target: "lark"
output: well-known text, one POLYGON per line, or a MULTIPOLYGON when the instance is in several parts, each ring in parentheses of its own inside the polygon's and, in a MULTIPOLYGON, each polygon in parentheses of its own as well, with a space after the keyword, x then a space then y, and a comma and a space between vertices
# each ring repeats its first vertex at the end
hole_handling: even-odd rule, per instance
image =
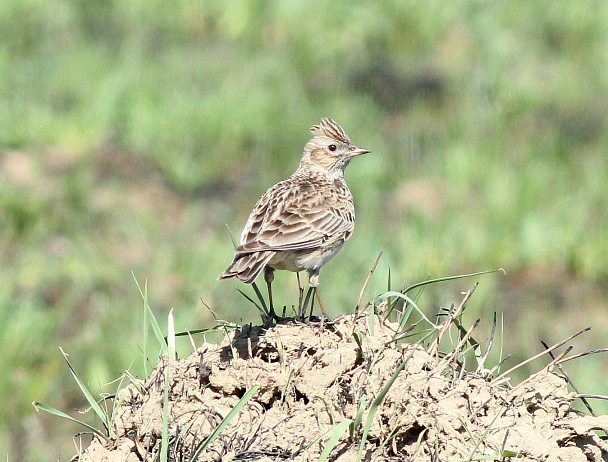
POLYGON ((331 118, 326 117, 310 129, 314 136, 306 143, 299 166, 291 176, 268 189, 258 201, 249 216, 231 264, 221 275, 219 279, 237 278, 250 285, 263 270, 267 286, 271 321, 279 319, 274 310, 271 287, 275 270, 285 270, 293 272, 308 271, 309 288, 302 306, 300 306, 303 319, 313 290, 325 317, 326 312, 318 293, 320 268, 336 255, 346 241, 352 236, 355 224, 355 211, 352 195, 344 179, 344 170, 352 158, 371 151, 354 146, 342 127, 331 118))

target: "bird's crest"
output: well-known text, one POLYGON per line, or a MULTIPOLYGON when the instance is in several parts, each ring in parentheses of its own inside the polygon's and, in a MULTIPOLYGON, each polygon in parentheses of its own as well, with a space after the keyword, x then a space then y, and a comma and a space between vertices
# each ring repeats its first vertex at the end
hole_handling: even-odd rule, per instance
POLYGON ((317 135, 326 136, 340 142, 348 144, 352 144, 351 140, 340 125, 332 119, 327 117, 321 119, 320 125, 313 125, 310 130, 313 134, 317 135))

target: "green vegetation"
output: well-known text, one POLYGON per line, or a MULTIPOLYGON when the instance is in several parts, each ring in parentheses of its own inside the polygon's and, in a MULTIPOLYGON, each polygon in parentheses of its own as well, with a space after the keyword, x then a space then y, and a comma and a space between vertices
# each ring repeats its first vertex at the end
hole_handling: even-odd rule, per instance
MULTIPOLYGON (((49 460, 59 442, 64 460, 72 453, 71 435, 79 429, 33 414, 33 399, 63 410, 87 407, 66 369, 58 347, 62 347, 90 389, 114 390, 106 385, 128 367, 136 376, 144 370, 139 360, 140 295, 131 275, 148 284, 150 304, 161 320, 173 307, 177 330, 204 328, 213 318, 201 300, 223 319, 239 322, 258 319, 256 311, 233 287, 253 292, 239 283, 215 281, 233 254, 227 223, 237 236, 253 204, 265 188, 294 171, 309 127, 323 116, 335 117, 356 143, 373 151, 349 165, 346 175, 357 205, 358 219, 354 237, 320 275, 324 303, 334 314, 353 309, 361 285, 380 250, 385 252, 367 292, 383 293, 389 266, 394 287, 432 277, 504 267, 508 276, 484 276, 469 313, 505 312, 505 350, 520 358, 576 331, 589 325, 594 329, 579 350, 606 346, 608 254, 608 135, 606 131, 608 99, 608 4, 598 1, 484 2, 480 1, 362 2, 131 1, 6 0, 0 4, 0 315, 0 341, 6 372, 0 379, 0 408, 0 444, 13 460, 49 460)), ((596 355, 567 366, 571 377, 585 392, 608 393, 596 374, 606 359, 596 355)), ((427 289, 431 302, 422 307, 430 317, 468 287, 456 282, 427 289)), ((277 304, 298 304, 294 275, 279 273, 275 283, 277 304)))
MULTIPOLYGON (((248 324, 237 328, 221 342, 192 344, 192 353, 181 359, 176 355, 176 337, 196 334, 192 331, 175 333, 172 309, 167 318, 167 337, 163 335, 144 293, 144 337, 151 326, 163 356, 145 381, 125 374, 118 384, 118 393, 97 402, 67 361, 80 390, 104 426, 98 429, 44 404, 34 403, 37 408, 86 427, 97 435, 89 445, 84 441, 78 452, 79 461, 122 460, 132 452, 147 460, 174 461, 214 460, 214 455, 244 460, 261 456, 324 461, 331 455, 350 453, 357 461, 428 456, 433 460, 487 460, 491 453, 496 460, 527 455, 530 461, 551 458, 576 458, 573 447, 582 454, 596 454, 602 439, 590 429, 601 427, 605 415, 597 417, 585 401, 588 414, 584 416, 570 407, 577 398, 567 387, 577 388, 563 370, 563 364, 607 349, 569 355, 573 347, 561 347, 590 329, 584 329, 505 371, 500 369, 508 358, 502 358, 502 336, 495 315, 489 339, 479 342, 473 337, 480 318, 470 325, 464 323, 464 312, 478 284, 474 285, 433 323, 417 308, 424 286, 446 281, 437 279, 410 286, 409 290, 385 293, 358 311, 320 322, 317 318, 307 326, 294 320, 267 327, 248 324), (550 354, 552 361, 516 385, 506 387, 510 374, 533 360, 550 354), (572 429, 567 441, 563 438, 564 427, 572 429), (556 367, 563 375, 550 372, 550 367, 556 367), (412 291, 416 302, 405 294, 412 291)), ((218 322, 206 331, 222 335, 229 326, 218 322)), ((144 350, 144 363, 150 359, 144 350)))

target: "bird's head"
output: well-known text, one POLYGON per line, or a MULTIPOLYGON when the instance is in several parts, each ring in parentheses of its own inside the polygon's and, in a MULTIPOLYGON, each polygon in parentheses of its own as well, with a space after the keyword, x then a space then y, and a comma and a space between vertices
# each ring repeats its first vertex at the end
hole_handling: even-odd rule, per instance
POLYGON ((319 169, 327 172, 341 175, 348 164, 353 157, 370 152, 369 150, 356 147, 340 125, 336 123, 333 119, 327 117, 321 119, 320 125, 315 125, 310 129, 314 136, 305 146, 300 166, 305 167, 319 169))

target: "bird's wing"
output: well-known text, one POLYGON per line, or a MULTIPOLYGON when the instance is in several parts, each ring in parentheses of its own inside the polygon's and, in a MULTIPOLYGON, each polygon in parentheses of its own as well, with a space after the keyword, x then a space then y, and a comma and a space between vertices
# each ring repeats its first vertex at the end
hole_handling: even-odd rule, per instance
POLYGON ((281 191, 281 182, 265 194, 256 205, 249 218, 241 237, 241 244, 235 251, 240 252, 255 252, 269 250, 294 250, 315 247, 331 243, 340 239, 347 239, 352 233, 354 226, 354 209, 351 201, 337 201, 335 197, 324 197, 316 194, 314 200, 305 192, 294 190, 281 191))

